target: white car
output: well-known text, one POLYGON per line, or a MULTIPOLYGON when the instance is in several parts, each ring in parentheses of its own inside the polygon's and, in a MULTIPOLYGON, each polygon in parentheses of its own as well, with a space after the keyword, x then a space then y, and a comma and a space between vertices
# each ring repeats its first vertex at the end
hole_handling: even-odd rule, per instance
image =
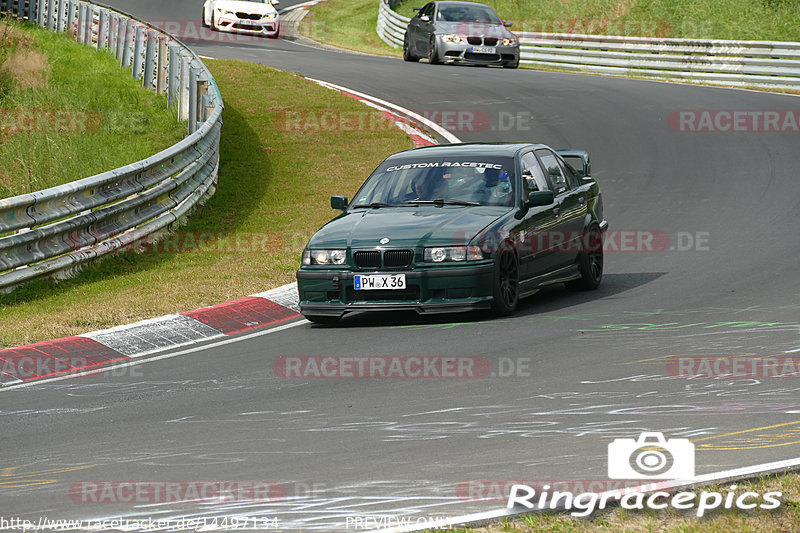
POLYGON ((203 24, 215 31, 227 31, 261 35, 272 37, 277 37, 280 29, 279 15, 274 5, 278 4, 280 0, 205 0, 203 8, 203 24))

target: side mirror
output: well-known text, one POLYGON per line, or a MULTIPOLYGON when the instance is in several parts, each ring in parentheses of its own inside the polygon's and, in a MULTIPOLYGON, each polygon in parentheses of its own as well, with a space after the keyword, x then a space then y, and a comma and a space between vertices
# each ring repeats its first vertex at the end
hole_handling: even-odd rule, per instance
POLYGON ((427 15, 421 15, 420 18, 420 20, 424 22, 428 22, 430 21, 430 17, 427 15))
POLYGON ((271 4, 273 5, 277 5, 281 2, 278 0, 271 0, 271 4))
POLYGON ((507 27, 511 27, 513 26, 513 22, 512 21, 504 20, 503 22, 503 26, 507 27))
POLYGON ((332 196, 330 202, 331 208, 333 209, 345 211, 347 207, 348 203, 348 198, 344 196, 332 196))
POLYGON ((413 11, 419 11, 423 8, 418 7, 414 7, 413 9, 412 7, 413 11))
POLYGON ((552 190, 547 190, 545 191, 534 191, 529 194, 528 203, 528 207, 542 206, 546 206, 551 205, 554 201, 554 194, 552 190))

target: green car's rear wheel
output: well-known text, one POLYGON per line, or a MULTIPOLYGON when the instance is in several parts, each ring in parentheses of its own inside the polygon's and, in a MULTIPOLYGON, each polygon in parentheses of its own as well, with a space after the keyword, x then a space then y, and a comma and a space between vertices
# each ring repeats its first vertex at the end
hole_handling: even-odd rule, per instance
POLYGON ((513 250, 509 245, 502 245, 498 251, 497 257, 495 262, 493 292, 493 308, 496 314, 503 316, 507 316, 515 313, 519 298, 519 267, 517 257, 513 250))
POLYGON ((602 233, 598 227, 594 226, 585 233, 582 245, 582 249, 577 258, 577 264, 582 278, 565 283, 568 289, 577 291, 584 290, 592 290, 598 288, 602 280, 604 259, 603 252, 603 244, 602 233))

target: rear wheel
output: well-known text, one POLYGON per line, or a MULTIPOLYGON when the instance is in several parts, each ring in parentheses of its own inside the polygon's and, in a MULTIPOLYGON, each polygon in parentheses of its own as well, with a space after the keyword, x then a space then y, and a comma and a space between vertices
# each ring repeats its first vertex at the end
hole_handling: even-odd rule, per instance
POLYGON ((493 308, 496 314, 503 316, 507 316, 515 313, 519 298, 519 267, 516 255, 509 245, 504 245, 499 248, 495 264, 494 273, 493 296, 493 308))
POLYGON ((598 227, 594 226, 585 233, 582 243, 582 251, 579 253, 577 261, 581 278, 565 284, 568 289, 577 291, 586 290, 593 290, 598 288, 602 280, 604 259, 603 254, 603 243, 602 234, 598 227))
POLYGON ((304 315, 304 318, 308 320, 313 323, 320 324, 328 325, 337 324, 340 320, 342 316, 318 315, 304 315))
POLYGON ((436 43, 436 39, 433 35, 430 40, 429 51, 429 62, 432 64, 440 64, 441 62, 439 57, 438 50, 436 43))
POLYGON ((411 62, 418 62, 420 58, 415 56, 411 53, 409 41, 407 33, 404 37, 403 50, 403 57, 404 61, 411 62))

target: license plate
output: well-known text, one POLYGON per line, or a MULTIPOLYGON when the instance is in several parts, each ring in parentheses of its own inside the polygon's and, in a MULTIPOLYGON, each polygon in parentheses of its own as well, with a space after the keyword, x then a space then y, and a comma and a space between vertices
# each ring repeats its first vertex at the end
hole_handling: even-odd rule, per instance
POLYGON ((475 46, 477 47, 472 47, 471 51, 472 53, 491 54, 497 54, 496 47, 480 46, 475 46))
POLYGON ((406 288, 406 283, 405 274, 389 274, 385 275, 354 275, 355 290, 400 290, 406 288))

